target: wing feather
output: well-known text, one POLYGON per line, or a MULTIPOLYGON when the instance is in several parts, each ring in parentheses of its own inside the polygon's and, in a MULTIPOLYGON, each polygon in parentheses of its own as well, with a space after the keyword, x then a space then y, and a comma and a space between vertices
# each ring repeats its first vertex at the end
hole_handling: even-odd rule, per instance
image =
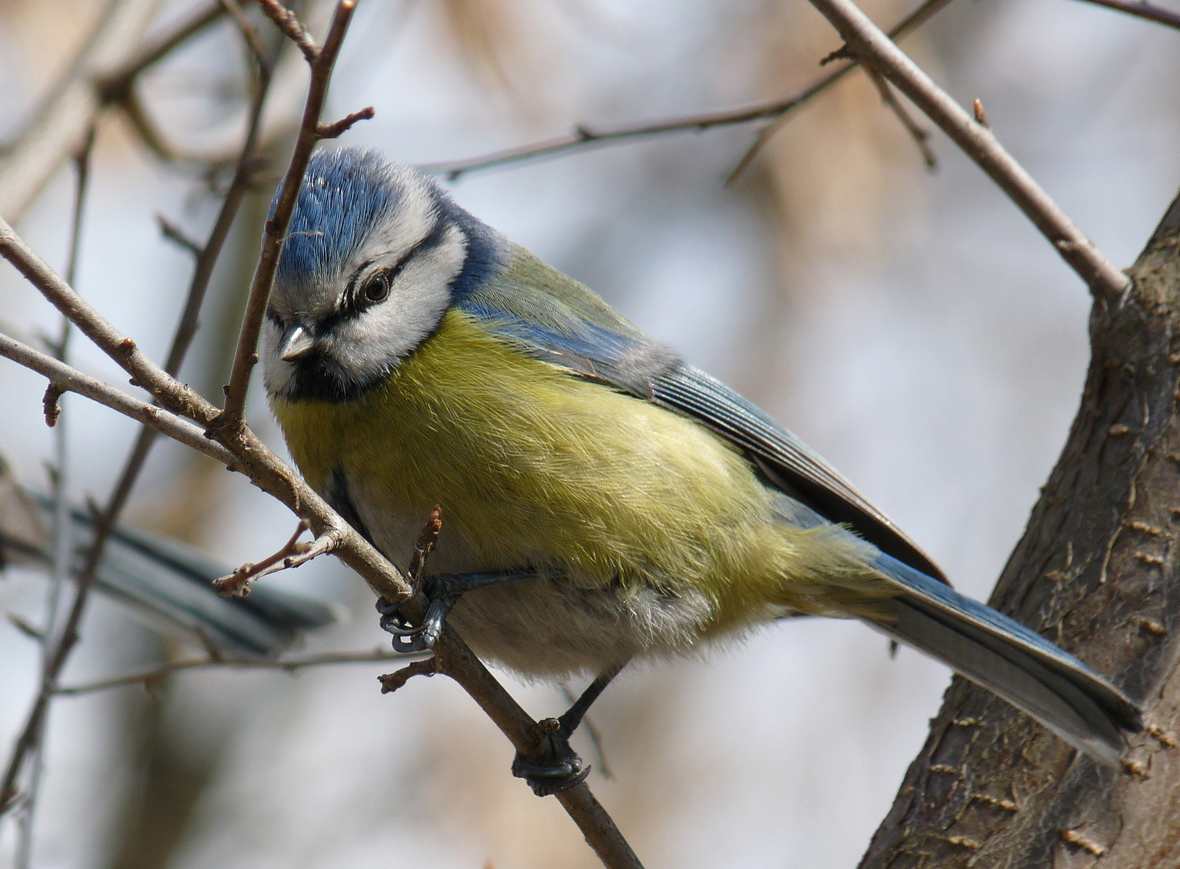
POLYGON ((887 554, 932 577, 947 582, 943 573, 923 551, 814 451, 751 402, 716 379, 682 362, 666 348, 650 339, 587 288, 545 264, 518 247, 502 275, 457 298, 456 305, 480 318, 492 331, 539 359, 694 419, 741 448, 771 483, 833 522, 844 524, 887 554))

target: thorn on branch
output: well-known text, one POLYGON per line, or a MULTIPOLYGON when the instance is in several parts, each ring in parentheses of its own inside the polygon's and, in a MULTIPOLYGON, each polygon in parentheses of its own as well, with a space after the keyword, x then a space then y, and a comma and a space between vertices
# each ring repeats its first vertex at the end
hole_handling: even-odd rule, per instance
POLYGON ((1059 835, 1062 841, 1078 848, 1096 857, 1101 857, 1105 854, 1107 849, 1103 846, 1089 839, 1076 831, 1067 829, 1061 831, 1059 835))
POLYGON ((976 122, 986 129, 991 129, 981 101, 978 98, 973 101, 973 109, 976 122))
POLYGON ((1157 725, 1152 724, 1147 726, 1146 731, 1166 748, 1176 748, 1178 743, 1175 735, 1165 730, 1157 725))
POLYGON ((381 684, 381 693, 386 694, 394 692, 404 686, 412 677, 420 675, 430 677, 439 672, 437 657, 432 657, 423 660, 412 662, 394 673, 380 675, 378 678, 381 684))
POLYGON ((856 60, 847 43, 820 59, 819 66, 825 66, 831 63, 842 60, 856 60))
POLYGON ((57 384, 51 381, 46 388, 43 398, 43 408, 45 420, 48 427, 53 428, 57 422, 62 410, 60 400, 66 390, 57 384))
POLYGON ((1147 779, 1151 778, 1151 774, 1148 768, 1141 762, 1128 758, 1122 760, 1123 769, 1130 774, 1143 779, 1147 779))
POLYGON ((310 34, 306 26, 301 23, 294 13, 285 7, 277 0, 260 0, 259 5, 264 13, 278 28, 285 36, 297 45, 309 63, 314 63, 320 55, 320 48, 310 34))
POLYGON ((277 552, 257 563, 246 563, 235 569, 231 574, 215 579, 212 584, 222 597, 244 597, 248 595, 250 585, 262 577, 282 570, 295 568, 333 550, 339 543, 342 535, 336 531, 328 531, 309 543, 301 543, 298 539, 310 526, 307 520, 301 520, 289 541, 277 552))
POLYGON ((359 121, 372 119, 376 113, 371 105, 363 109, 349 114, 343 118, 329 124, 321 124, 316 127, 316 136, 320 139, 332 139, 337 138, 359 121))
POLYGON ((194 257, 199 258, 205 253, 203 245, 188 235, 177 225, 158 212, 155 216, 161 232, 164 237, 190 252, 194 257))

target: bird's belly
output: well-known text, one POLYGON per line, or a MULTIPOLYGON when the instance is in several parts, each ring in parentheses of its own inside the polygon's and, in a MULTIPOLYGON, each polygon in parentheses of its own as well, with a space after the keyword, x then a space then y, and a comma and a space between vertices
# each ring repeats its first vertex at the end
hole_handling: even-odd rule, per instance
MULTIPOLYGON (((582 672, 597 673, 633 658, 684 653, 707 632, 715 619, 715 607, 705 595, 687 586, 661 591, 649 584, 628 588, 619 583, 592 584, 551 576, 517 579, 467 592, 460 600, 448 620, 477 654, 532 677, 562 676, 582 672)), ((374 499, 360 498, 359 516, 373 531, 374 542, 401 567, 406 567, 426 519, 421 513, 396 513, 372 509, 374 499)), ((427 561, 426 575, 483 573, 514 568, 489 564, 465 538, 460 528, 448 527, 445 510, 438 548, 427 561)))

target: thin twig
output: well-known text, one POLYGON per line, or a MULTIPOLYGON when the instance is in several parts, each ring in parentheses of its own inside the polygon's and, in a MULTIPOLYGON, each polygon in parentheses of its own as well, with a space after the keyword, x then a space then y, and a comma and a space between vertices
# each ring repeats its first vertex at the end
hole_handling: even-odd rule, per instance
MULTIPOLYGON (((309 33, 308 29, 301 23, 295 14, 284 6, 277 0, 260 0, 260 5, 263 11, 275 24, 283 34, 298 46, 308 63, 313 65, 319 58, 321 50, 309 33)), ((336 13, 340 12, 339 5, 336 13)))
MULTIPOLYGON (((763 143, 776 129, 779 121, 840 80, 857 67, 856 61, 846 61, 843 65, 820 77, 811 84, 782 97, 737 107, 611 127, 592 127, 579 124, 572 133, 462 160, 418 165, 420 170, 454 180, 466 173, 587 147, 613 144, 635 139, 677 132, 702 131, 721 126, 729 126, 778 119, 769 127, 765 128, 729 179, 729 184, 741 173, 763 143)), ((899 22, 889 33, 899 38, 913 31, 948 4, 952 0, 927 0, 919 8, 899 22)))
POLYGON ((890 109, 919 149, 928 170, 937 169, 937 160, 928 143, 930 133, 921 127, 909 114, 896 97, 888 82, 881 74, 871 67, 862 63, 868 76, 876 88, 884 105, 890 109))
MULTIPOLYGON (((61 392, 51 382, 44 400, 47 423, 56 428, 54 435, 55 455, 52 474, 53 502, 52 574, 46 600, 46 616, 39 643, 42 682, 49 674, 57 633, 60 602, 70 573, 72 550, 72 539, 68 497, 70 470, 67 420, 61 420, 61 392)), ((29 869, 32 858, 34 818, 45 767, 45 736, 48 726, 48 714, 41 719, 30 748, 31 762, 17 823, 16 869, 29 869)), ((90 164, 96 133, 92 126, 75 158, 75 191, 66 274, 72 286, 76 281, 90 164)), ((63 316, 54 354, 58 361, 67 365, 71 323, 63 316)))
POLYGON ((258 360, 257 346, 287 231, 314 146, 320 139, 319 124, 332 71, 355 7, 355 0, 342 0, 338 4, 323 47, 317 48, 297 19, 275 0, 262 3, 262 8, 304 52, 311 67, 311 81, 294 152, 278 193, 271 217, 266 223, 263 249, 253 277, 226 392, 225 406, 216 427, 231 430, 242 426, 251 373, 258 360))
POLYGON ((858 56, 871 63, 928 116, 978 164, 1024 212, 1086 283, 1094 296, 1109 304, 1117 304, 1129 286, 1128 278, 1105 258, 999 142, 990 130, 979 123, 942 90, 907 56, 850 0, 810 0, 833 25, 858 56))
POLYGON ((1180 13, 1142 0, 1083 0, 1087 2, 1155 22, 1176 29, 1180 29, 1180 13))
POLYGON ((201 256, 204 248, 202 244, 188 235, 183 229, 162 214, 156 214, 156 220, 161 232, 165 237, 190 253, 197 259, 201 256))
MULTIPOLYGON (((88 397, 122 404, 124 413, 130 408, 138 412, 135 416, 145 423, 126 460, 105 508, 96 515, 94 536, 87 551, 65 627, 43 673, 41 686, 6 771, 2 791, 14 787, 28 753, 32 751, 36 762, 36 747, 48 713, 49 703, 56 681, 78 638, 79 628, 95 573, 104 551, 106 540, 125 504, 145 464, 161 420, 167 421, 171 414, 133 399, 73 371, 67 378, 51 377, 46 406, 47 422, 50 418, 49 398, 52 393, 68 389, 81 392, 83 386, 90 390, 88 397)), ((198 316, 213 269, 245 193, 248 170, 257 138, 263 103, 270 83, 270 66, 261 60, 260 82, 255 95, 246 137, 232 184, 220 211, 209 241, 199 251, 185 306, 173 342, 163 376, 170 377, 177 373, 195 334, 198 316)), ((190 445, 224 461, 224 447, 210 451, 215 445, 199 432, 185 432, 190 445)), ((63 295, 77 296, 67 281, 58 291, 63 295)), ((123 339, 116 347, 136 352, 130 339, 123 339)), ((193 428, 177 418, 169 421, 181 431, 193 428)), ((48 271, 42 262, 28 262, 28 267, 48 271)), ((63 308, 63 314, 70 320, 69 312, 63 308)))
POLYGON ((158 431, 224 464, 236 465, 236 458, 226 448, 206 437, 201 429, 176 414, 135 398, 128 394, 60 362, 54 358, 6 335, 0 333, 0 356, 11 360, 46 377, 61 391, 79 394, 158 431))
MULTIPOLYGON (((728 187, 736 182, 766 145, 789 119, 789 114, 785 111, 760 130, 749 148, 727 178, 725 183, 728 187)), ((949 0, 928 0, 888 31, 890 39, 899 39, 921 26, 949 3, 949 0)), ((856 68, 860 62, 854 58, 847 58, 847 65, 833 73, 833 77, 837 79, 856 68)), ((847 55, 847 44, 821 61, 821 65, 847 55)))
POLYGON ((404 660, 406 655, 379 649, 324 653, 293 658, 271 659, 228 657, 192 659, 173 662, 148 670, 77 685, 57 687, 55 695, 76 696, 122 687, 151 684, 179 672, 195 670, 224 668, 229 669, 259 669, 292 672, 302 669, 334 665, 404 660))
POLYGON ((392 693, 400 689, 414 676, 423 676, 430 677, 438 673, 438 666, 437 659, 432 656, 423 660, 412 662, 392 673, 378 676, 381 687, 381 694, 387 694, 392 693))
POLYGON ((307 520, 300 520, 295 533, 281 549, 257 563, 246 563, 237 568, 230 574, 213 580, 212 585, 222 597, 248 597, 251 584, 261 578, 282 570, 292 569, 307 563, 315 558, 332 552, 340 543, 340 535, 329 532, 308 543, 299 543, 298 538, 311 526, 307 520))

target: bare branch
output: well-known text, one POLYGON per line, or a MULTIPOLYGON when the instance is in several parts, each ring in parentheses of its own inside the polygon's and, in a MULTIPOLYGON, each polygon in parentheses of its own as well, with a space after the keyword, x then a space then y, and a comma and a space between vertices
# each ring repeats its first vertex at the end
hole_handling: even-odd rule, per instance
MULTIPOLYGON (((256 350, 285 237, 312 152, 318 140, 319 122, 333 68, 355 7, 355 0, 342 0, 338 3, 323 49, 315 49, 314 42, 306 45, 285 29, 284 32, 299 43, 311 66, 311 80, 302 121, 293 154, 280 188, 272 215, 266 224, 262 253, 253 278, 226 392, 225 408, 216 423, 217 427, 232 430, 242 425, 251 372, 258 359, 256 350)), ((262 4, 264 10, 282 27, 284 7, 273 0, 262 4)))
POLYGON ((861 58, 872 63, 953 139, 1008 195, 1034 223, 1090 288, 1093 295, 1108 304, 1117 304, 1129 287, 1128 278, 1108 261, 1003 147, 989 129, 978 123, 939 87, 849 0, 812 0, 813 5, 826 17, 861 58))
POLYGON ((168 239, 186 250, 198 259, 201 255, 203 250, 201 243, 190 237, 185 231, 162 214, 156 214, 156 220, 162 234, 168 239))
MULTIPOLYGON (((277 0, 260 0, 260 6, 262 10, 275 24, 284 35, 299 47, 308 63, 314 65, 319 58, 321 50, 314 40, 305 26, 300 22, 295 14, 284 6, 277 0)), ((336 12, 339 14, 340 6, 336 12)))
POLYGON ((207 438, 202 430, 186 420, 168 411, 142 401, 79 371, 6 335, 0 334, 0 357, 5 357, 48 378, 57 391, 79 394, 154 429, 227 465, 236 465, 233 455, 223 447, 207 438))
MULTIPOLYGON (((572 133, 463 160, 418 165, 421 171, 445 176, 450 181, 466 173, 587 147, 614 144, 645 137, 688 131, 704 131, 714 127, 738 125, 759 121, 774 120, 772 124, 764 129, 727 181, 731 183, 741 174, 765 141, 771 137, 785 117, 843 78, 857 67, 857 61, 851 60, 819 78, 811 84, 782 97, 732 108, 610 127, 592 127, 579 124, 572 133)), ((950 0, 927 0, 920 7, 897 24, 889 33, 898 39, 911 32, 949 4, 950 0)))
POLYGON ((1148 2, 1144 0, 1084 0, 1084 1, 1155 22, 1176 29, 1180 29, 1180 13, 1148 2))
POLYGON ((414 661, 393 673, 379 676, 382 694, 393 693, 401 688, 414 676, 423 676, 430 677, 438 673, 437 661, 433 656, 420 661, 414 661))
POLYGON ((311 525, 305 520, 301 520, 294 534, 281 549, 256 564, 252 563, 243 564, 228 575, 213 580, 213 586, 222 597, 247 597, 253 582, 262 577, 281 570, 292 569, 308 562, 315 558, 333 551, 340 543, 340 533, 328 532, 309 543, 301 543, 297 540, 311 525))
POLYGON ((236 0, 220 0, 221 5, 228 11, 242 35, 244 40, 260 66, 263 75, 268 78, 273 70, 273 58, 263 42, 262 37, 258 30, 246 17, 236 0))
POLYGON ((932 170, 937 169, 937 160, 928 143, 930 133, 921 127, 909 114, 901 103, 897 99, 888 82, 879 72, 865 64, 866 73, 877 89, 882 101, 893 113, 916 144, 922 156, 927 169, 932 170))
POLYGON ((293 658, 267 659, 226 657, 195 659, 178 661, 148 670, 98 681, 57 688, 54 693, 60 696, 77 696, 122 687, 150 685, 176 673, 194 670, 215 669, 280 670, 292 673, 302 669, 337 665, 405 660, 405 655, 379 648, 372 650, 324 653, 293 658))

